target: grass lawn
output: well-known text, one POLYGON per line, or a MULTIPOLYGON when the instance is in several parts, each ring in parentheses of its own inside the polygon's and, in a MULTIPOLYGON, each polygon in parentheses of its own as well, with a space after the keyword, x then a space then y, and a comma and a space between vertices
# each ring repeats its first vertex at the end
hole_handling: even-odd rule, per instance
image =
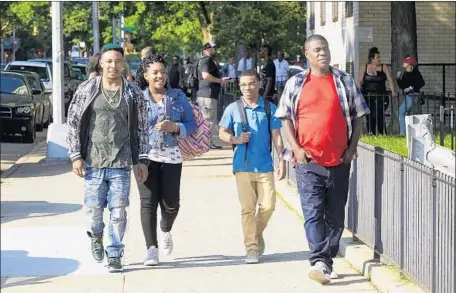
MULTIPOLYGON (((380 147, 391 152, 407 157, 408 153, 406 142, 406 138, 398 136, 385 136, 379 135, 375 136, 371 135, 362 136, 360 140, 365 143, 380 147)), ((445 138, 445 147, 451 148, 451 136, 447 135, 445 138)), ((437 144, 440 144, 440 139, 438 135, 436 135, 435 140, 437 144)), ((455 143, 456 145, 456 140, 455 143)))

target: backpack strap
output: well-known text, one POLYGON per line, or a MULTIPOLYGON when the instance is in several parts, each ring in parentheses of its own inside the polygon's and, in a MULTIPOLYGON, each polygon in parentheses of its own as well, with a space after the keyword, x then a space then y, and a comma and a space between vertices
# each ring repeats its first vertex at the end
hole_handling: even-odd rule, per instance
MULTIPOLYGON (((248 132, 249 128, 248 127, 248 123, 246 118, 246 114, 244 104, 242 97, 236 101, 236 103, 240 116, 242 127, 242 132, 248 132)), ((248 143, 244 144, 246 145, 244 156, 244 161, 247 166, 247 153, 248 143)), ((235 148, 237 146, 233 144, 233 152, 235 148)))
POLYGON ((272 140, 271 123, 271 106, 269 101, 263 98, 264 100, 264 107, 268 122, 269 141, 269 151, 272 152, 272 140))

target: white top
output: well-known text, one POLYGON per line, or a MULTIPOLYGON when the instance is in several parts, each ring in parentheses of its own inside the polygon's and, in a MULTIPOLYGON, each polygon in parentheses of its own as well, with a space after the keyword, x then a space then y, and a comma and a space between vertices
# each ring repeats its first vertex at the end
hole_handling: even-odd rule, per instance
POLYGON ((238 64, 237 72, 238 71, 243 72, 249 70, 251 70, 253 67, 253 62, 252 58, 250 58, 246 59, 246 69, 244 69, 244 58, 241 58, 238 64))
MULTIPOLYGON (((163 163, 174 164, 178 164, 182 163, 182 158, 179 146, 172 147, 152 148, 148 155, 148 159, 152 161, 163 163)), ((163 103, 163 99, 158 103, 156 103, 158 115, 158 121, 163 121, 165 114, 165 107, 163 103)), ((162 145, 164 142, 164 133, 159 131, 159 145, 162 145)))
POLYGON ((275 59, 274 62, 276 69, 276 76, 277 78, 282 77, 288 77, 288 73, 290 70, 288 61, 284 59, 283 59, 280 63, 278 59, 275 59))

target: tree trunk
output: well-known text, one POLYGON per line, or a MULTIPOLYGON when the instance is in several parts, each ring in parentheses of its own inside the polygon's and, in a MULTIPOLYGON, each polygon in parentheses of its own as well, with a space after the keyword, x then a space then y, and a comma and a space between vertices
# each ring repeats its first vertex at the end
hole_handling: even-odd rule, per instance
MULTIPOLYGON (((402 59, 408 56, 415 56, 418 60, 417 47, 416 11, 415 6, 415 2, 391 1, 391 68, 393 80, 395 81, 397 72, 402 69, 402 59)), ((398 112, 399 104, 397 99, 392 99, 391 104, 392 109, 390 130, 397 134, 399 129, 398 118, 398 112)), ((396 82, 395 83, 396 92, 400 93, 396 82)))
POLYGON ((201 29, 202 30, 203 38, 203 42, 206 43, 213 40, 213 36, 211 30, 211 20, 210 15, 207 10, 205 3, 202 1, 198 3, 199 11, 198 15, 201 29))

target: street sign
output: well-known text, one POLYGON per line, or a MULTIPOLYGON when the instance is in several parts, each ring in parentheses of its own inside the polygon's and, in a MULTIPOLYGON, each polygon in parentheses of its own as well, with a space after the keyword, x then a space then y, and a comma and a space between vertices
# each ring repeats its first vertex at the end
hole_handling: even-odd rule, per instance
POLYGON ((131 32, 136 30, 136 28, 134 27, 123 27, 123 31, 127 32, 131 32))

